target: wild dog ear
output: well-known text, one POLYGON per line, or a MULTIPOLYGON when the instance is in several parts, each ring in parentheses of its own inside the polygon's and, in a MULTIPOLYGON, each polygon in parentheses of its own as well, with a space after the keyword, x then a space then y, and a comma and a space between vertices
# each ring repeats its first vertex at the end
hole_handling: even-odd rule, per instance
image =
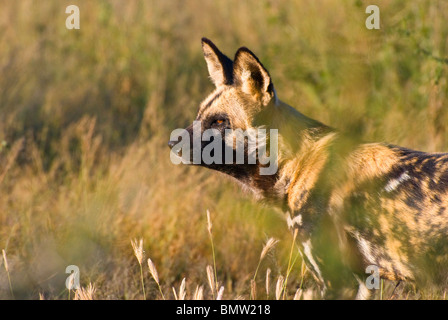
POLYGON ((233 70, 234 83, 242 89, 242 91, 253 96, 256 100, 260 100, 266 106, 274 95, 274 89, 270 75, 258 59, 249 49, 242 47, 237 52, 235 56, 233 70))
POLYGON ((206 38, 202 38, 202 47, 204 55, 207 65, 210 77, 212 81, 217 87, 221 85, 229 85, 233 83, 233 64, 232 60, 222 53, 210 40, 206 38))

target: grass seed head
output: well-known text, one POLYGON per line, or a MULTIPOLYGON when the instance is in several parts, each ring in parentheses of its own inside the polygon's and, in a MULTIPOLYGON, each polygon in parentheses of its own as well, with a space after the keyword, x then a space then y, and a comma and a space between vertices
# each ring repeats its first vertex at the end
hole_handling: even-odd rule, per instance
POLYGON ((153 278, 158 285, 159 283, 159 279, 157 270, 154 264, 150 258, 149 257, 147 261, 149 269, 149 270, 153 278))
POLYGON ((221 286, 217 295, 216 301, 217 300, 222 300, 224 291, 224 286, 221 286))
POLYGON ((280 300, 283 289, 284 282, 284 278, 281 274, 278 278, 276 285, 276 299, 279 300, 280 300))
POLYGON ((143 248, 143 239, 141 238, 137 243, 137 239, 131 240, 131 244, 134 251, 134 253, 140 265, 142 265, 144 253, 143 248))
POLYGON ((206 268, 207 276, 210 288, 213 294, 216 290, 214 275, 213 269, 212 266, 208 265, 206 268))
POLYGON ((260 256, 260 260, 263 260, 264 258, 270 250, 272 250, 274 247, 278 242, 278 240, 276 240, 273 238, 269 238, 264 247, 263 248, 263 249, 260 256))
POLYGON ((2 249, 2 253, 4 262, 4 265, 6 272, 9 272, 8 259, 7 261, 6 253, 4 249, 2 249))
POLYGON ((179 291, 179 297, 178 295, 179 300, 185 300, 186 296, 186 278, 183 278, 183 279, 180 286, 179 291))
POLYGON ((195 292, 193 296, 193 300, 203 300, 203 286, 197 286, 195 292))
POLYGON ((209 234, 212 234, 212 226, 213 226, 212 224, 209 210, 207 210, 207 227, 209 234))

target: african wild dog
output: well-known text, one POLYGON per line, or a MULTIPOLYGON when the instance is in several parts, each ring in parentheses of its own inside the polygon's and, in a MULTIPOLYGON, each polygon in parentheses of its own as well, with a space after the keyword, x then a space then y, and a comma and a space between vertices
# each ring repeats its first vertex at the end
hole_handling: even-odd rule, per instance
MULTIPOLYGON (((448 282, 448 154, 431 154, 382 143, 361 143, 317 121, 310 119, 278 99, 269 73, 251 51, 244 47, 238 50, 233 61, 226 56, 209 40, 204 38, 201 42, 209 73, 217 89, 200 105, 197 120, 201 120, 201 129, 214 128, 223 133, 224 129, 275 128, 279 133, 278 171, 272 175, 259 175, 260 164, 200 164, 232 176, 255 194, 257 198, 273 203, 285 211, 288 225, 291 229, 298 229, 298 239, 305 262, 318 282, 325 298, 345 298, 353 296, 359 284, 357 298, 366 298, 370 293, 364 284, 367 276, 365 270, 368 265, 378 266, 381 278, 397 281, 406 280, 421 285, 437 284, 446 287, 448 282)), ((192 136, 192 126, 186 129, 192 136)), ((171 148, 177 141, 170 141, 171 148)))

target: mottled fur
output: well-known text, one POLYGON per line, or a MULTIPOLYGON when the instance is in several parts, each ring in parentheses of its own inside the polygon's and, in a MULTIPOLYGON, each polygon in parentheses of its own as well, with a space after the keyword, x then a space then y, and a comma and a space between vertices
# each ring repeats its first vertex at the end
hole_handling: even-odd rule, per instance
POLYGON ((412 281, 421 286, 430 285, 446 286, 448 282, 448 154, 430 154, 381 143, 363 144, 303 115, 278 99, 269 74, 252 52, 245 48, 238 49, 233 62, 221 53, 211 41, 203 39, 202 44, 209 72, 216 89, 200 106, 197 119, 203 121, 202 129, 213 128, 220 130, 225 128, 240 129, 263 127, 279 129, 280 138, 279 143, 278 171, 275 175, 263 176, 258 174, 259 165, 202 165, 225 173, 235 178, 260 199, 272 203, 285 210, 288 226, 292 229, 298 229, 298 240, 307 265, 319 283, 326 298, 345 298, 353 296, 359 283, 361 290, 366 277, 365 268, 369 265, 378 266, 383 279, 412 281))

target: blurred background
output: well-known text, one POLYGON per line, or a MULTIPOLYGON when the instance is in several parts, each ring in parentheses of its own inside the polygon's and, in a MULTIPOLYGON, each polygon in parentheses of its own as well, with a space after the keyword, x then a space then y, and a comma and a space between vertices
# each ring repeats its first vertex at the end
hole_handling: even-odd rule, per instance
MULTIPOLYGON (((95 299, 142 299, 142 277, 147 299, 162 298, 145 262, 141 273, 129 240, 143 238, 144 259, 151 258, 158 270, 161 287, 167 298, 173 299, 172 287, 177 288, 186 277, 187 298, 191 298, 196 287, 203 286, 205 299, 212 296, 207 283, 206 265, 213 265, 213 254, 207 226, 206 209, 211 213, 217 277, 227 299, 251 297, 251 279, 255 278, 257 298, 274 298, 264 289, 266 269, 271 269, 271 290, 275 291, 275 281, 291 269, 283 298, 292 298, 298 288, 313 288, 313 281, 298 259, 292 262, 298 251, 291 249, 292 237, 279 213, 254 201, 229 180, 205 169, 172 165, 167 142, 172 129, 186 127, 194 118, 200 102, 213 89, 202 54, 200 37, 208 37, 231 58, 240 46, 248 46, 271 73, 279 98, 309 116, 368 141, 384 141, 426 151, 448 151, 447 73, 448 69, 448 2, 443 0, 315 1, 232 0, 228 1, 120 1, 0 0, 0 247, 5 253, 0 263, 0 299, 64 299, 73 298, 65 287, 67 265, 79 266, 81 285, 95 284, 95 299), (365 7, 377 4, 381 11, 381 30, 367 30, 365 7), (76 4, 80 10, 80 30, 66 30, 66 6, 76 4), (260 252, 270 237, 280 240, 259 265, 260 252)), ((411 289, 397 298, 422 298, 435 297, 411 289)))

